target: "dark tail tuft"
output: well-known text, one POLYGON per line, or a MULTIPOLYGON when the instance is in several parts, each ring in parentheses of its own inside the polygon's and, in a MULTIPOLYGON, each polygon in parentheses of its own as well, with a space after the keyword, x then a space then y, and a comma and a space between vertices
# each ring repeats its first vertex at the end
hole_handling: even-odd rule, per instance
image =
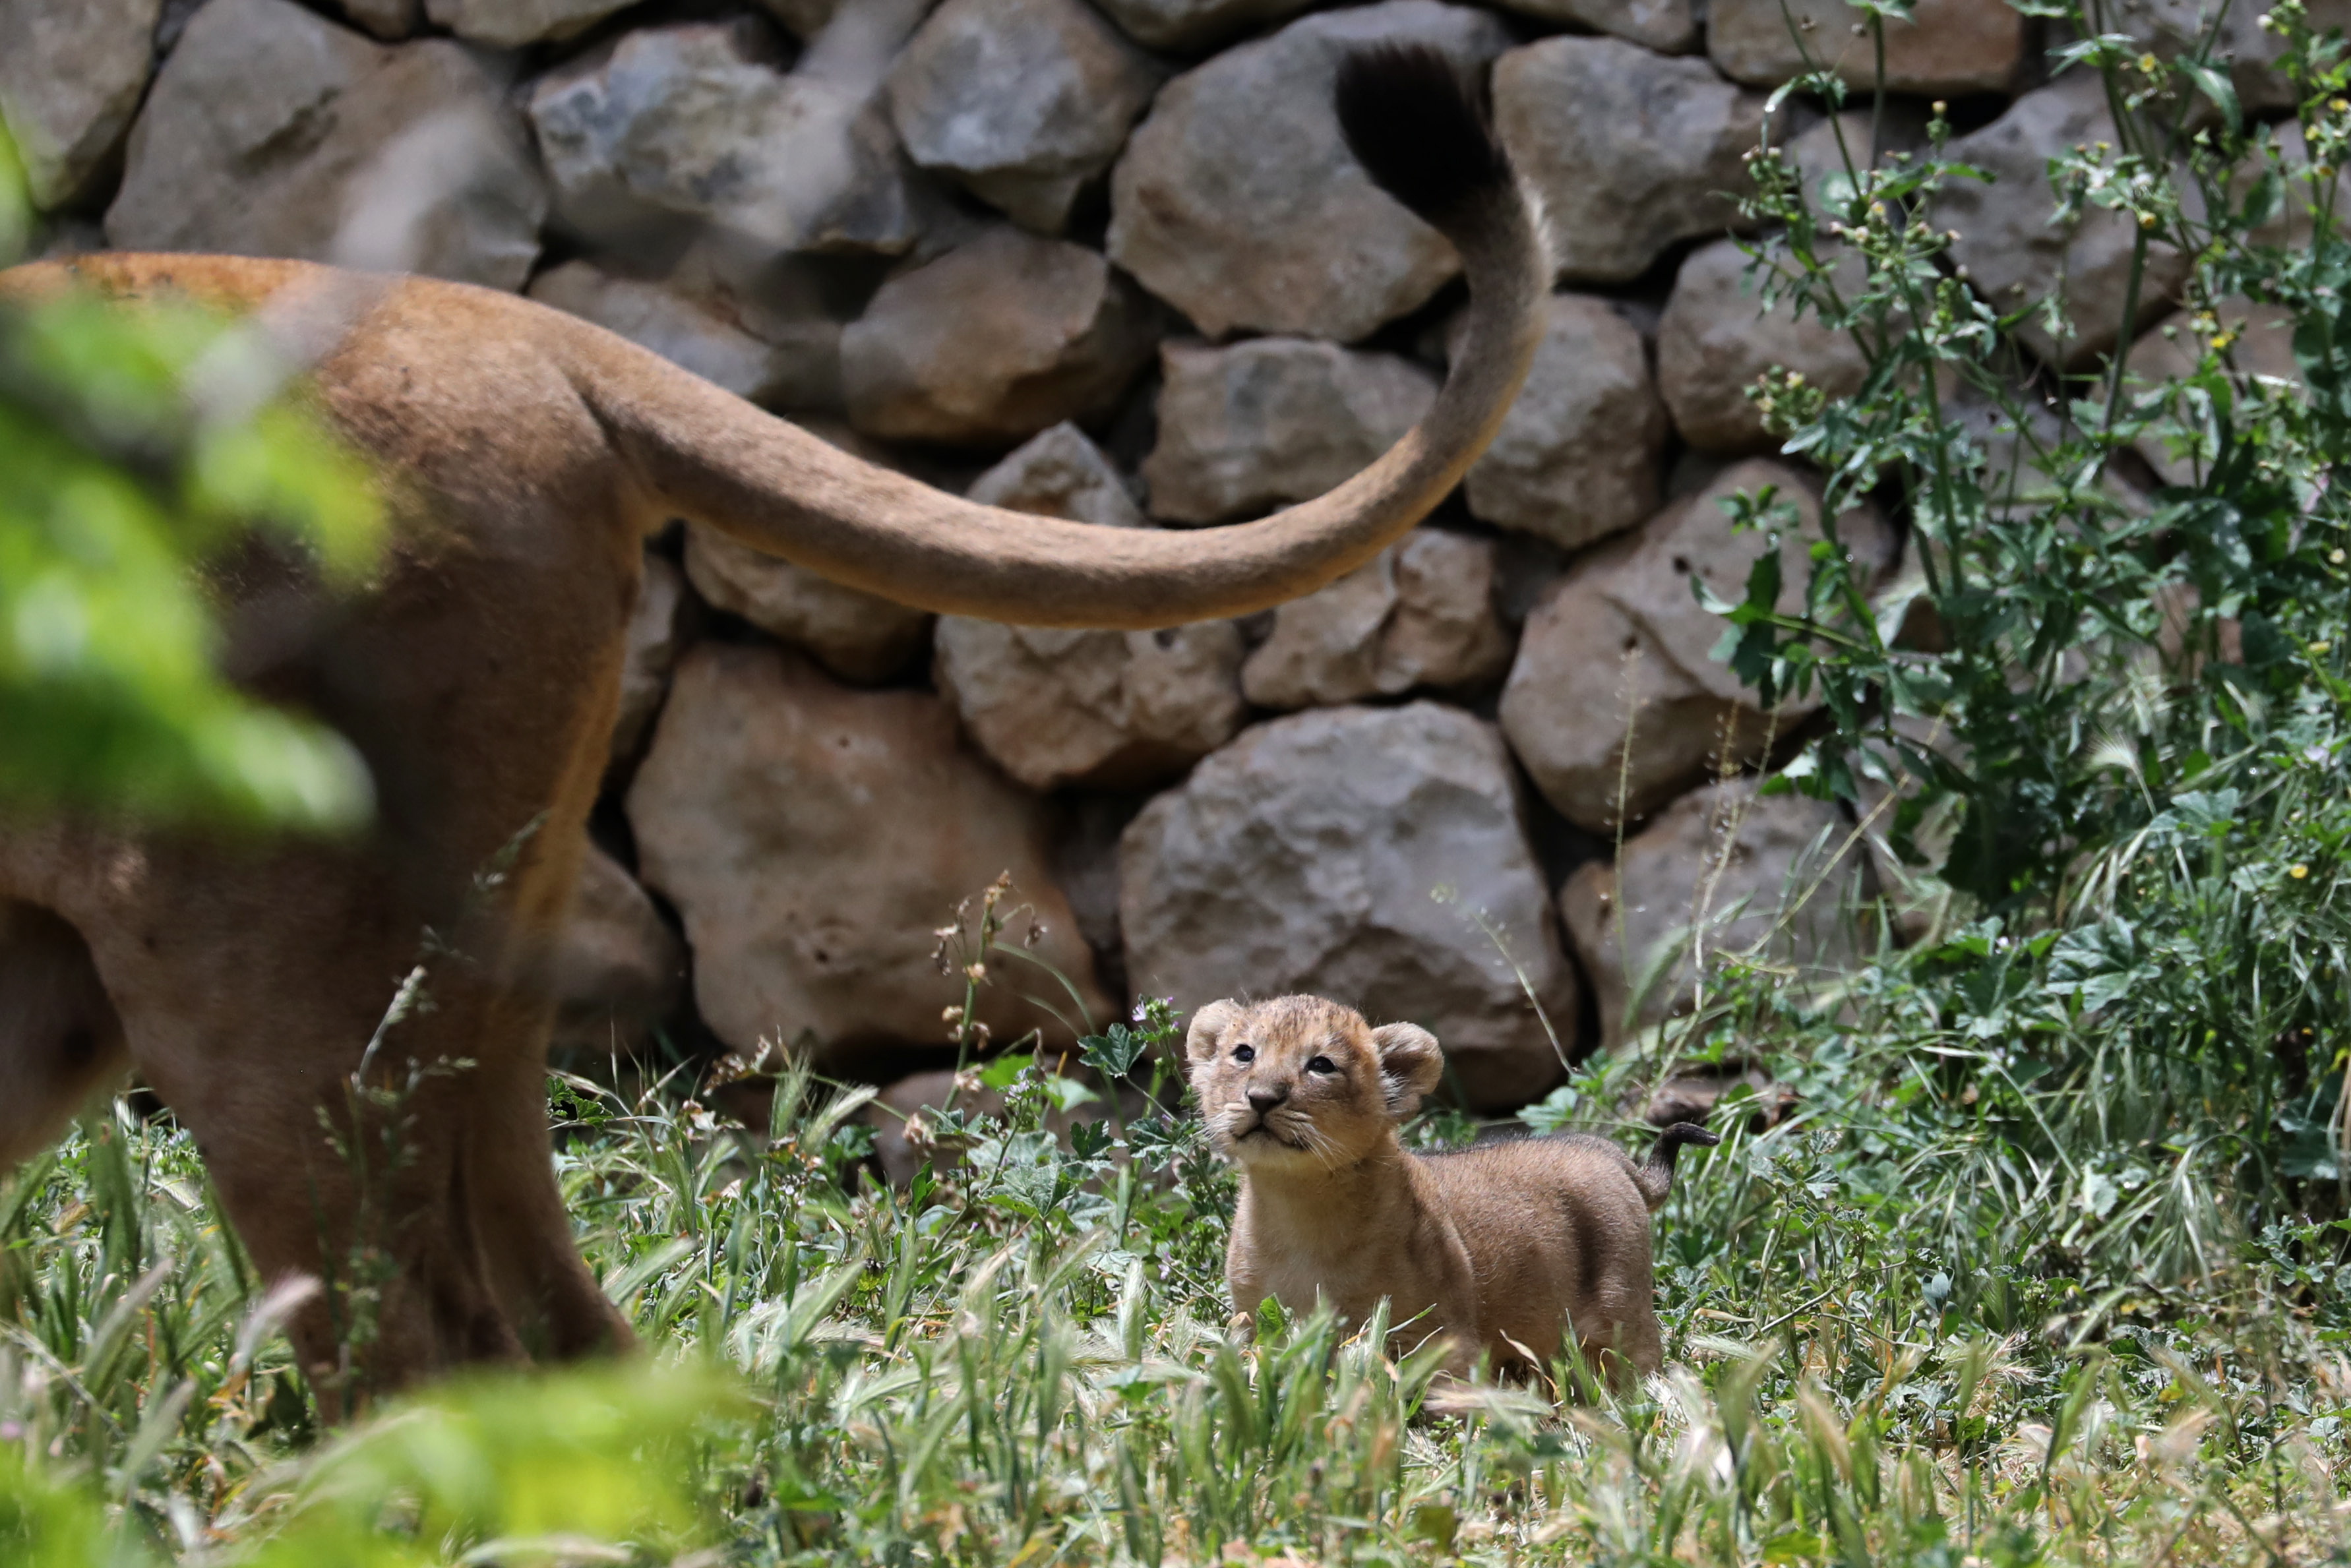
POLYGON ((1677 1151, 1684 1144, 1712 1147, 1720 1142, 1719 1135, 1692 1123, 1677 1123, 1662 1129, 1647 1160, 1635 1170, 1635 1181, 1652 1212, 1662 1207, 1670 1190, 1677 1151))
POLYGON ((1482 95, 1447 55, 1430 46, 1384 44, 1353 49, 1339 61, 1335 92, 1337 116, 1348 148, 1375 183, 1418 215, 1441 229, 1479 204, 1510 188, 1511 167, 1490 123, 1482 95))

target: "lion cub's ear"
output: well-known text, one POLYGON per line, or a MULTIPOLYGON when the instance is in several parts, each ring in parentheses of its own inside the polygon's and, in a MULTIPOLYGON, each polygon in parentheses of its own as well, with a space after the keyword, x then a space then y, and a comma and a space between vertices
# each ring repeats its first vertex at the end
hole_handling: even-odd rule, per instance
POLYGON ((1186 1048, 1188 1060, 1195 1064, 1204 1063, 1218 1054, 1224 1032, 1243 1016, 1244 1009, 1237 1002, 1228 998, 1207 1004, 1196 1012, 1189 1026, 1186 1048))
POLYGON ((1373 1030, 1390 1114, 1399 1118, 1410 1114, 1437 1084, 1442 1075, 1442 1052, 1437 1041, 1427 1030, 1409 1023, 1394 1023, 1373 1030))

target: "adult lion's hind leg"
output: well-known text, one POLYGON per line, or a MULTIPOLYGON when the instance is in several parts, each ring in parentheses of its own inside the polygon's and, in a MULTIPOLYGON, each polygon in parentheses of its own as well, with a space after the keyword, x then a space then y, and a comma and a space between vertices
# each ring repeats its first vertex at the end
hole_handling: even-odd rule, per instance
POLYGON ((32 904, 0 897, 0 1172, 39 1151, 56 1139, 86 1103, 122 1076, 130 1063, 121 1024, 81 935, 59 915, 32 904))

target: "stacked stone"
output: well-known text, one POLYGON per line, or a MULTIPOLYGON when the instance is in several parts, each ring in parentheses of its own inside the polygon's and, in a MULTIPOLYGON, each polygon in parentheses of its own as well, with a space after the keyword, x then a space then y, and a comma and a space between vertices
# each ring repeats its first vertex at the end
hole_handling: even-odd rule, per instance
MULTIPOLYGON (((1292 0, 774 0, 732 6, 544 0, 14 0, 0 11, 0 106, 51 221, 47 245, 233 251, 406 268, 516 291, 614 330, 862 454, 1001 506, 1117 528, 1215 526, 1249 518, 1343 481, 1426 412, 1455 340, 1458 261, 1447 241, 1370 184, 1343 152, 1329 105, 1333 63, 1353 45, 1415 40, 1490 77, 1496 123, 1553 226, 1559 282, 1528 387, 1454 500, 1367 568, 1268 616, 1144 633, 1050 631, 923 615, 842 588, 695 526, 655 544, 632 637, 605 839, 582 897, 564 1040, 601 1051, 695 1019, 739 1051, 779 1041, 852 1074, 936 1045, 964 978, 938 970, 933 928, 1008 868, 1022 904, 980 1012, 997 1041, 1113 1015, 1133 997, 1322 991, 1437 1033, 1469 1103, 1500 1110, 1543 1093, 1574 1055, 1686 1007, 1698 974, 1658 955, 1771 945, 1791 964, 1841 962, 1871 875, 1837 812, 1752 785, 1809 709, 1765 711, 1709 655, 1720 632, 1689 580, 1736 597, 1765 543, 1730 529, 1723 497, 1773 484, 1813 521, 1818 485, 1770 439, 1742 390, 1775 365, 1849 392, 1864 367, 1842 337, 1759 304, 1743 282, 1743 155, 1768 135, 1813 180, 1872 136, 1871 114, 1769 105, 1807 47, 1868 99, 1878 56, 1842 0, 1505 0, 1499 8, 1416 0, 1316 10, 1292 0)), ((2053 226, 2043 160, 2101 132, 2104 101, 2069 80, 2037 86, 2025 20, 2001 0, 1923 0, 1886 36, 1880 131, 1917 122, 1929 98, 1969 100, 1964 154, 2002 176, 1948 200, 1970 277, 2003 309, 2062 286, 2081 354, 2112 348, 2130 237, 2103 208, 2053 226)), ((2229 16, 2247 106, 2283 102, 2249 5, 2229 16)), ((1865 579, 1895 571, 1896 535, 1866 510, 1837 525, 1865 579)))

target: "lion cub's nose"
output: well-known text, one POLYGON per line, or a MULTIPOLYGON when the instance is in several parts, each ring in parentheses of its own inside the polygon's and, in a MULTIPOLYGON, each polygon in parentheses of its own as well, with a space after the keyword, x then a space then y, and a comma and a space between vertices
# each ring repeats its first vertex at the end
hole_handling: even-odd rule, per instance
POLYGON ((1275 1106, 1283 1103, 1289 1096, 1289 1091, 1285 1088, 1278 1092, 1256 1089, 1249 1090, 1247 1097, 1250 1104, 1260 1116, 1275 1106))

